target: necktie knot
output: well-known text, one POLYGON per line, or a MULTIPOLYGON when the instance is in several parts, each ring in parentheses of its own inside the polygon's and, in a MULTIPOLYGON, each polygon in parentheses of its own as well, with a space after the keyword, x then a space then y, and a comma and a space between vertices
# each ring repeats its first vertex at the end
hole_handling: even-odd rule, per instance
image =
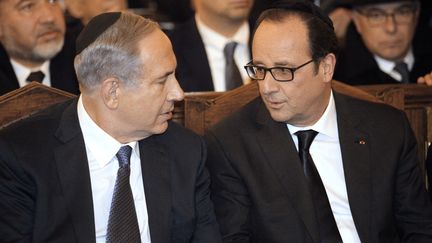
POLYGON ((119 166, 122 167, 129 166, 132 149, 130 146, 126 145, 127 146, 122 146, 117 153, 116 156, 119 162, 119 166))
POLYGON ((404 83, 409 83, 409 69, 407 63, 406 63, 402 61, 401 62, 397 62, 395 65, 394 70, 400 74, 401 76, 401 82, 404 83))
POLYGON ((41 83, 42 83, 43 80, 45 76, 43 72, 41 71, 34 71, 36 72, 31 72, 27 78, 26 79, 27 82, 30 82, 35 81, 41 83))
POLYGON ((300 150, 305 151, 309 151, 311 144, 318 133, 317 131, 311 130, 302 130, 304 131, 299 131, 295 133, 297 135, 298 139, 298 142, 299 152, 300 150))
POLYGON ((237 42, 233 42, 235 41, 231 42, 230 42, 225 45, 224 50, 224 54, 226 59, 229 60, 227 59, 232 59, 234 55, 235 49, 237 45, 237 42))

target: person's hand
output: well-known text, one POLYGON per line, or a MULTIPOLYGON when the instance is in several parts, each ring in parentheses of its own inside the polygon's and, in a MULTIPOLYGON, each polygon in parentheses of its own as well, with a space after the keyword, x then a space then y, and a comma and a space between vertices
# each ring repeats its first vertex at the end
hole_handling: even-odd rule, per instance
POLYGON ((423 76, 422 76, 417 79, 417 83, 421 84, 425 84, 429 86, 432 86, 432 70, 431 72, 423 76))
POLYGON ((329 16, 333 22, 334 27, 336 35, 339 40, 343 40, 345 37, 346 31, 348 26, 351 21, 352 17, 351 16, 351 10, 344 8, 340 7, 335 9, 329 14, 329 16))

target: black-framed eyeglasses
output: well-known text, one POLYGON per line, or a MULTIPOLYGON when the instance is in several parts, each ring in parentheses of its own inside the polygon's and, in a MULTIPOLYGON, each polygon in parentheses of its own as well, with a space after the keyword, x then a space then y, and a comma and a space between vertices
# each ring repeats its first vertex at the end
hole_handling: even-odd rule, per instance
POLYGON ((284 82, 292 81, 294 78, 294 73, 299 69, 314 61, 313 59, 310 60, 304 63, 299 66, 293 68, 285 67, 274 67, 268 68, 260 66, 254 65, 253 66, 252 61, 251 61, 244 66, 246 70, 249 77, 253 80, 264 80, 266 76, 267 71, 269 71, 274 79, 277 81, 284 82))
POLYGON ((396 24, 409 24, 413 22, 416 13, 418 9, 418 4, 413 3, 411 4, 405 4, 395 9, 393 12, 389 13, 381 9, 375 8, 356 8, 355 11, 362 15, 366 17, 368 22, 372 26, 379 26, 385 23, 390 16, 394 20, 396 24))

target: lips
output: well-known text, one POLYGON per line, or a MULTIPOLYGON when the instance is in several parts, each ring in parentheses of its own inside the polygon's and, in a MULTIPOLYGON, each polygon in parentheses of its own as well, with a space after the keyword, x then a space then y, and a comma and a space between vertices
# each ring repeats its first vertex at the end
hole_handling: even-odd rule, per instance
POLYGON ((167 111, 166 112, 162 112, 160 115, 164 117, 168 120, 171 119, 173 115, 172 116, 173 109, 174 111, 174 107, 171 108, 167 111))
POLYGON ((278 109, 282 107, 284 103, 285 102, 279 101, 278 101, 270 99, 265 99, 266 101, 267 106, 270 108, 274 109, 278 109))
POLYGON ((394 40, 396 41, 389 41, 381 42, 380 45, 381 47, 386 48, 393 48, 401 46, 403 43, 403 42, 399 40, 394 40))
POLYGON ((61 32, 59 31, 45 31, 47 32, 42 32, 44 33, 38 35, 38 38, 45 42, 54 41, 52 40, 57 40, 60 36, 61 32))
POLYGON ((233 7, 242 8, 249 7, 251 4, 250 0, 232 0, 231 3, 231 4, 233 7))

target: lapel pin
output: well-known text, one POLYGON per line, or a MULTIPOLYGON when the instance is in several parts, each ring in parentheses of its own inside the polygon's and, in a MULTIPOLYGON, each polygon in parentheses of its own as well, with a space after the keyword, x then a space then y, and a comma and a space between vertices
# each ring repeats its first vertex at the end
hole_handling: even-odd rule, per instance
POLYGON ((366 141, 362 139, 358 140, 357 143, 361 145, 365 145, 366 143, 366 141))

